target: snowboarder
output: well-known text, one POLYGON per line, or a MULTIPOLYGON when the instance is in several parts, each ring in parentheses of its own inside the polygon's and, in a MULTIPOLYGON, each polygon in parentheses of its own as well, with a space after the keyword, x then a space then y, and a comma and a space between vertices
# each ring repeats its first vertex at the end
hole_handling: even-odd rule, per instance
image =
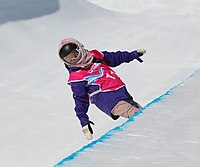
POLYGON ((140 57, 147 52, 145 49, 140 49, 130 52, 125 51, 111 52, 105 51, 101 52, 97 50, 88 51, 80 42, 75 39, 71 38, 66 38, 61 41, 59 47, 58 53, 60 58, 65 65, 69 72, 69 76, 68 83, 71 87, 73 93, 73 97, 75 102, 75 109, 76 115, 80 121, 81 127, 86 139, 91 140, 92 138, 93 130, 90 124, 94 124, 89 118, 87 114, 90 100, 92 104, 95 104, 98 108, 109 116, 114 120, 118 119, 121 115, 121 117, 129 118, 139 110, 141 109, 141 105, 134 101, 132 96, 128 92, 123 82, 111 68, 111 67, 115 67, 125 62, 128 63, 136 59, 140 62, 143 62, 140 57))

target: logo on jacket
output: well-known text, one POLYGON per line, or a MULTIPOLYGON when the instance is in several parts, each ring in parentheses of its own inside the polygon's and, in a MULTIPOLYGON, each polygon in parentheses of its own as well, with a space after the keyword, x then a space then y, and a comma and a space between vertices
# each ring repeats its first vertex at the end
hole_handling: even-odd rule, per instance
POLYGON ((97 72, 96 70, 92 72, 92 75, 85 77, 85 80, 88 81, 88 84, 92 84, 93 83, 98 79, 102 77, 103 77, 104 73, 104 69, 101 67, 99 67, 97 72), (98 74, 95 74, 96 73, 98 74))

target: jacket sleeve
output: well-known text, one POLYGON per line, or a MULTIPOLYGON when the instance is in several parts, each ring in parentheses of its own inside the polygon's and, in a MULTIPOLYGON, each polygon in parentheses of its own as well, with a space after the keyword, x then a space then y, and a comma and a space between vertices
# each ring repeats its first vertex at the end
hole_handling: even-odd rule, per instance
POLYGON ((143 62, 142 59, 140 59, 138 54, 137 51, 129 52, 125 51, 121 52, 123 51, 111 52, 104 51, 102 52, 104 56, 104 60, 107 64, 108 65, 112 67, 115 67, 125 62, 128 63, 131 61, 133 61, 135 59, 139 61, 139 62, 143 62))
POLYGON ((89 99, 86 89, 86 82, 82 81, 80 82, 72 82, 70 83, 73 94, 73 96, 75 103, 75 109, 76 115, 80 121, 80 123, 82 127, 90 123, 89 118, 87 114, 87 113, 89 106, 89 99))

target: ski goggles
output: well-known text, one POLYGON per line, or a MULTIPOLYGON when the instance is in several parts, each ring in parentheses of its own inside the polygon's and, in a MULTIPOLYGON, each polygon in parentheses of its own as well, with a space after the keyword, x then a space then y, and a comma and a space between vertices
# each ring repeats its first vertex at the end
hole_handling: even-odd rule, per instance
POLYGON ((63 57, 63 60, 67 62, 68 63, 75 63, 79 60, 81 56, 79 51, 78 48, 74 50, 67 55, 63 57))

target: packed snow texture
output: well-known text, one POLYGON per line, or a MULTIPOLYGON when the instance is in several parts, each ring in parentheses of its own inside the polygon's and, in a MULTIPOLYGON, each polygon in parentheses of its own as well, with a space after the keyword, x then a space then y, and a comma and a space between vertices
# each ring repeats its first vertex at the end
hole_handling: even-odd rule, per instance
MULTIPOLYGON (((73 37, 79 40, 89 49, 95 48, 101 50, 113 51, 124 50, 131 51, 142 47, 148 51, 143 57, 144 63, 132 62, 128 64, 124 64, 114 69, 126 84, 129 91, 133 96, 135 100, 139 102, 144 106, 151 101, 182 81, 200 66, 200 57, 199 43, 200 35, 200 25, 199 21, 200 15, 200 4, 199 0, 184 1, 177 0, 173 1, 169 0, 163 1, 154 0, 128 1, 100 1, 101 5, 84 0, 63 0, 39 1, 35 0, 31 4, 24 0, 2 0, 0 7, 0 53, 1 57, 0 66, 0 133, 0 164, 4 167, 34 167, 38 166, 46 167, 53 166, 65 157, 88 143, 83 136, 79 122, 73 110, 74 106, 70 87, 66 85, 68 73, 58 58, 57 53, 58 44, 64 37, 73 37)), ((113 121, 95 107, 91 106, 88 113, 91 120, 95 122, 94 131, 94 141, 114 127, 121 124, 126 120, 122 118, 117 121, 113 121)), ((187 122, 192 124, 197 116, 188 118, 187 122)), ((157 130, 166 123, 161 121, 157 130)), ((179 119, 173 116, 169 118, 177 120, 177 125, 179 119)), ((150 112, 152 116, 152 121, 155 116, 150 112)), ((191 141, 195 140, 195 134, 191 141)), ((173 133, 172 138, 177 136, 173 133)), ((192 100, 197 97, 193 96, 192 100)))
POLYGON ((198 70, 184 82, 173 88, 160 97, 155 99, 122 125, 115 128, 101 137, 101 138, 86 146, 71 155, 56 165, 56 167, 80 167, 84 166, 91 167, 95 166, 100 167, 108 167, 112 166, 119 167, 123 166, 130 167, 135 166, 144 167, 148 166, 151 167, 160 166, 169 167, 173 166, 190 167, 198 167, 200 163, 199 154, 200 156, 200 134, 198 133, 200 130, 200 116, 199 112, 200 108, 199 102, 200 96, 200 89, 198 89, 200 82, 200 70, 198 70))

